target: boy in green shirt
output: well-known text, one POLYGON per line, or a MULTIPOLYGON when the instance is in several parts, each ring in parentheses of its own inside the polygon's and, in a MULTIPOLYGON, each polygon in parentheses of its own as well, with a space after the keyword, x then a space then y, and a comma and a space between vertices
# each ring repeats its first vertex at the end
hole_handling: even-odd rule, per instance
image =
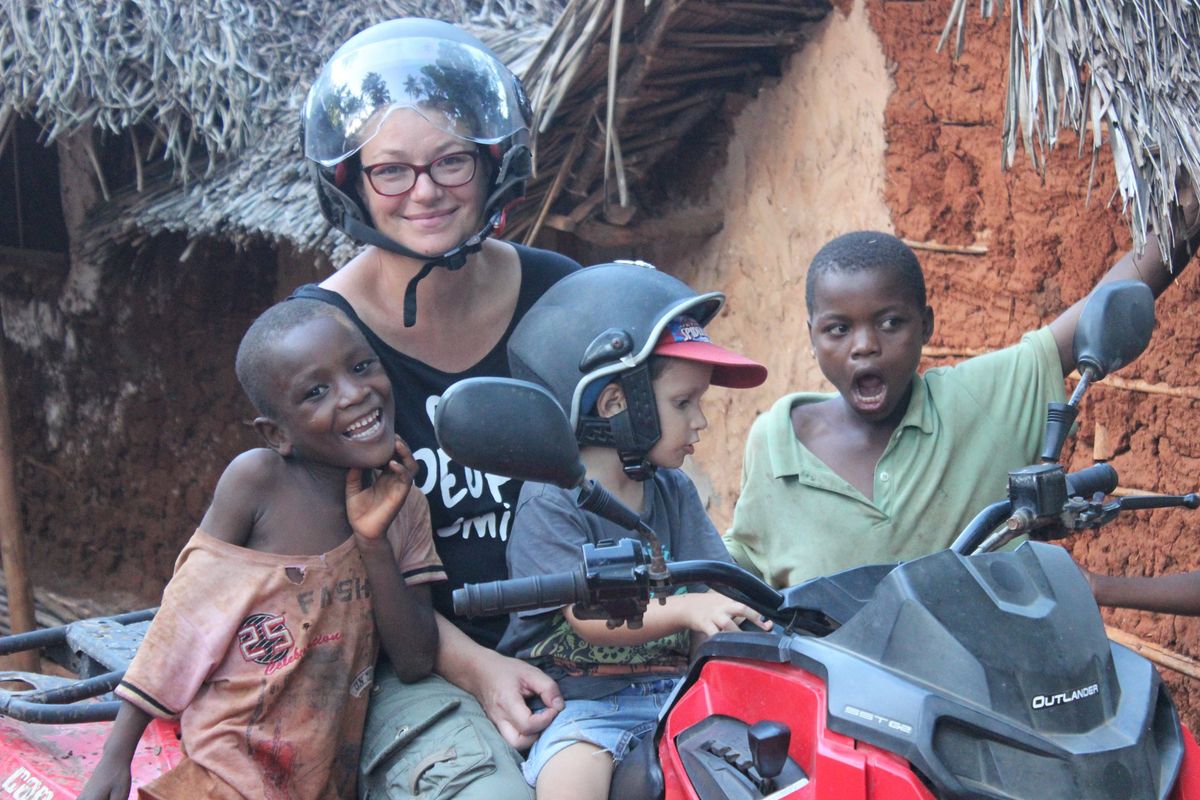
MULTIPOLYGON (((809 268, 806 289, 809 335, 817 362, 838 393, 785 395, 753 424, 746 446, 741 492, 725 542, 735 560, 775 586, 785 586, 859 565, 907 560, 945 547, 982 507, 1004 496, 1007 471, 1035 462, 1041 445, 1046 402, 1063 398, 1063 377, 1073 369, 1072 342, 1082 299, 1044 328, 1026 335, 1019 344, 948 367, 917 373, 922 348, 932 336, 935 315, 927 304, 923 273, 915 254, 895 236, 867 230, 838 237, 821 248, 809 268)), ((1099 282, 1133 278, 1145 281, 1157 296, 1174 279, 1155 247, 1147 247, 1140 257, 1128 252, 1099 282)), ((1196 200, 1190 194, 1184 208, 1188 232, 1173 257, 1176 274, 1194 254, 1198 240, 1196 200)))

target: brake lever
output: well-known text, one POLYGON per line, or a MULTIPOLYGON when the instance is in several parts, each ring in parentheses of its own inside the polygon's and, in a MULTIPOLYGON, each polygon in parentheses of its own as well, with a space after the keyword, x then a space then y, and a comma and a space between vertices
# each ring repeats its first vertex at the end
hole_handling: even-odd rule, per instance
POLYGON ((1200 493, 1189 493, 1185 495, 1174 495, 1130 496, 1120 498, 1107 505, 1115 506, 1117 510, 1137 510, 1176 507, 1184 507, 1190 509, 1200 508, 1200 493))
POLYGON ((1085 507, 1073 511, 1070 515, 1072 521, 1071 528, 1078 530, 1097 528, 1109 522, 1121 512, 1126 511, 1181 507, 1192 509, 1200 508, 1200 493, 1189 493, 1185 495, 1132 495, 1118 498, 1106 503, 1097 500, 1085 503, 1085 507))
POLYGON ((630 630, 640 629, 643 624, 643 616, 647 606, 647 601, 637 598, 611 598, 587 604, 575 604, 571 610, 577 619, 605 620, 608 628, 613 629, 626 624, 630 630))

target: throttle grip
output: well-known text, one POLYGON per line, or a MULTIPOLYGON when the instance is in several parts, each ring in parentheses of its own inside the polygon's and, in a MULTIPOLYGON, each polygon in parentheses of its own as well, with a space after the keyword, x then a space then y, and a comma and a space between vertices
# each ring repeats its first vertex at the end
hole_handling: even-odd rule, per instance
POLYGON ((1109 494, 1117 488, 1118 476, 1114 468, 1106 463, 1099 463, 1074 473, 1066 474, 1068 496, 1090 498, 1097 493, 1109 494))
POLYGON ((518 611, 542 608, 553 608, 576 603, 588 602, 589 596, 585 574, 582 567, 572 571, 475 584, 467 584, 451 593, 455 614, 469 618, 488 616, 518 611))

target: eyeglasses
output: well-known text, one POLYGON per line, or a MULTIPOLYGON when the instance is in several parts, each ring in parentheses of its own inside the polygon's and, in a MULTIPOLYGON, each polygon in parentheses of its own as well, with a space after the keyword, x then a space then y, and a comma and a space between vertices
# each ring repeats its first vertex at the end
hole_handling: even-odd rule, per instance
POLYGON ((412 189, 420 175, 427 174, 434 183, 445 188, 454 188, 464 185, 473 179, 477 166, 478 154, 472 150, 448 153, 424 165, 399 162, 385 162, 362 167, 362 171, 376 193, 390 197, 401 195, 412 189))

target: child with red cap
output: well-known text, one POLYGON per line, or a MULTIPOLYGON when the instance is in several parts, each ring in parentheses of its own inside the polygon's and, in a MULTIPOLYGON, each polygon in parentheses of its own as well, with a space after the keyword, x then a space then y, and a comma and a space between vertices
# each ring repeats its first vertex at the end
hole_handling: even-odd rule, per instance
MULTIPOLYGON (((725 300, 719 293, 697 294, 685 284, 640 262, 591 266, 559 281, 533 306, 509 340, 509 358, 514 376, 546 386, 568 413, 588 476, 641 515, 661 540, 667 560, 730 559, 689 478, 680 468, 707 425, 701 401, 711 384, 737 388, 756 387, 766 379, 764 366, 711 342, 704 328, 725 300)), ((690 649, 698 638, 736 628, 746 618, 764 629, 771 625, 746 606, 713 590, 680 593, 646 609, 642 628, 609 628, 605 620, 579 619, 571 606, 515 613, 499 648, 537 665, 557 680, 566 705, 530 750, 523 771, 539 798, 607 798, 612 769, 641 735, 653 729, 665 699, 687 667, 690 649)), ((630 537, 630 532, 578 508, 572 493, 549 484, 526 483, 521 492, 507 552, 511 578, 566 571, 579 563, 582 545, 630 537)))

